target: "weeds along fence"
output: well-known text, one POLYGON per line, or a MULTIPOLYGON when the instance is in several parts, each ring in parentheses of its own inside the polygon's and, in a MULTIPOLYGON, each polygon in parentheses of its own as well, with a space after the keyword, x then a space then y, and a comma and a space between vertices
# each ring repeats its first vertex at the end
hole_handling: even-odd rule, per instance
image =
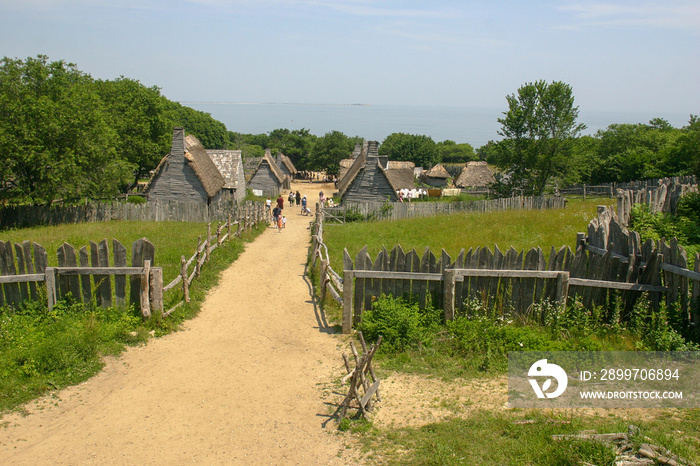
POLYGON ((164 286, 162 268, 155 266, 155 246, 144 237, 132 243, 131 266, 127 267, 127 250, 116 238, 112 242, 112 255, 107 240, 81 247, 78 251, 68 243, 64 243, 57 251, 58 267, 48 267, 48 252, 41 245, 27 241, 21 243, 0 242, 0 306, 19 307, 23 301, 46 299, 50 311, 58 300, 66 298, 70 294, 74 300, 85 303, 95 302, 98 306, 107 307, 114 305, 138 305, 145 319, 155 311, 167 316, 189 299, 189 287, 199 275, 202 267, 209 259, 213 251, 234 235, 239 237, 243 231, 249 231, 261 222, 267 222, 266 210, 261 202, 244 206, 237 221, 230 213, 225 224, 218 223, 214 235, 209 222, 205 238, 198 237, 195 252, 188 261, 182 255, 180 273, 172 282, 164 286), (184 299, 168 311, 164 311, 164 293, 177 288, 181 284, 184 299), (187 272, 194 262, 193 272, 187 272))
POLYGON ((566 207, 566 199, 559 197, 513 197, 488 200, 447 202, 419 202, 371 203, 353 203, 341 206, 324 209, 326 221, 344 223, 348 221, 363 220, 398 220, 410 218, 440 215, 447 215, 460 212, 485 212, 511 210, 553 209, 566 207))
MULTIPOLYGON (((331 267, 323 237, 324 210, 317 212, 312 245, 313 267, 320 260, 321 300, 328 291, 343 308, 343 332, 348 333, 362 320, 362 314, 380 294, 399 296, 411 295, 417 299, 422 309, 429 303, 443 307, 446 319, 450 320, 463 310, 463 303, 470 299, 482 300, 508 314, 524 316, 532 313, 533 303, 549 301, 561 308, 571 299, 578 298, 586 308, 613 305, 618 298, 622 301, 621 320, 626 320, 642 293, 648 293, 655 308, 663 297, 669 305, 677 303, 695 325, 700 325, 700 254, 695 259, 695 271, 688 270, 686 253, 675 240, 640 243, 639 233, 627 231, 612 210, 600 206, 597 217, 589 223, 588 232, 578 234, 576 252, 565 246, 558 250, 551 248, 548 262, 541 248, 523 251, 482 248, 463 250, 454 259, 444 251, 436 254, 429 250, 405 252, 399 244, 390 251, 384 249, 372 260, 365 247, 353 257, 345 249, 342 276, 331 267)), ((546 315, 533 316, 543 321, 546 315)))
POLYGON ((137 204, 116 201, 110 202, 90 202, 83 205, 69 206, 56 205, 48 206, 31 205, 27 206, 8 206, 0 209, 0 229, 31 227, 41 225, 53 225, 67 223, 98 222, 114 220, 147 221, 155 221, 208 222, 227 221, 230 214, 236 221, 256 203, 250 201, 239 203, 233 200, 225 200, 207 205, 201 203, 171 200, 137 204))

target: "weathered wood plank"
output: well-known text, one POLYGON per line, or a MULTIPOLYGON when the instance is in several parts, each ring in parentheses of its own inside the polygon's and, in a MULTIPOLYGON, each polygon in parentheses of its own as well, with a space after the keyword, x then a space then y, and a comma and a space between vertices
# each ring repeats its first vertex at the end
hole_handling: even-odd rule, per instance
MULTIPOLYGON (((100 304, 103 307, 108 307, 112 306, 112 295, 111 276, 107 274, 99 274, 99 288, 100 304)), ((97 258, 99 267, 105 268, 109 267, 109 248, 107 239, 103 239, 97 246, 97 258)), ((97 280, 98 276, 95 276, 95 280, 97 280)))
MULTIPOLYGON (((31 243, 28 241, 24 241, 22 244, 22 253, 24 257, 24 260, 27 274, 34 274, 35 270, 32 259, 31 250, 31 243)), ((36 301, 38 298, 37 291, 36 282, 29 282, 29 295, 31 300, 36 301)))
MULTIPOLYGON (((125 275, 120 274, 115 276, 114 280, 115 284, 115 304, 118 306, 123 306, 126 302, 126 284, 127 280, 125 275)), ((113 247, 114 267, 127 267, 127 252, 125 247, 117 240, 113 238, 113 247)))
MULTIPOLYGON (((82 298, 84 303, 90 303, 92 299, 92 289, 89 275, 82 275, 80 278, 82 288, 83 296, 82 298)), ((81 268, 86 268, 90 266, 89 259, 88 251, 86 246, 82 246, 79 251, 79 259, 81 268)))
MULTIPOLYGON (((15 250, 17 258, 17 274, 22 275, 26 274, 24 255, 23 250, 21 245, 15 242, 15 250)), ((27 283, 19 283, 20 295, 21 301, 26 301, 29 297, 29 295, 27 283)))
MULTIPOLYGON (((150 260, 153 267, 155 263, 155 248, 152 243, 145 238, 141 238, 132 244, 132 267, 142 267, 145 260, 150 260)), ((137 274, 130 277, 130 303, 133 305, 140 305, 141 278, 137 274)))

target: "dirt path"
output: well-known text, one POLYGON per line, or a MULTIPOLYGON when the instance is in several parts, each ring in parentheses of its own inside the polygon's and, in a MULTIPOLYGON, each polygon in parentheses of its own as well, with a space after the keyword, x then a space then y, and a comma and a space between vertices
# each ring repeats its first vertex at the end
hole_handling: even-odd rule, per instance
MULTIPOLYGON (((223 275, 219 285, 209 295, 199 316, 185 324, 185 330, 149 342, 147 346, 130 349, 118 358, 109 360, 104 371, 89 381, 28 405, 29 416, 10 415, 3 418, 0 430, 0 464, 171 464, 195 463, 215 464, 356 464, 352 449, 346 449, 344 437, 336 435, 333 421, 324 429, 332 408, 322 394, 341 373, 342 337, 327 334, 310 296, 310 285, 303 276, 309 239, 309 217, 302 217, 297 208, 285 209, 289 224, 281 233, 268 228, 223 275)), ((300 184, 292 187, 301 189, 314 202, 318 197, 319 185, 300 184)))

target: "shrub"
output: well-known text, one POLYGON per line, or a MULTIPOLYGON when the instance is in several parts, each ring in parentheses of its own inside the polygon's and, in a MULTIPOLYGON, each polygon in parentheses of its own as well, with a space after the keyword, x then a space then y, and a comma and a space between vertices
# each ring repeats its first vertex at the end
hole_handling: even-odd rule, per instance
POLYGON ((408 303, 403 299, 382 295, 373 304, 371 310, 365 312, 359 329, 363 332, 364 337, 369 341, 375 341, 380 335, 383 337, 381 349, 387 352, 399 352, 429 342, 442 321, 442 311, 431 306, 424 310, 420 310, 418 303, 408 303))

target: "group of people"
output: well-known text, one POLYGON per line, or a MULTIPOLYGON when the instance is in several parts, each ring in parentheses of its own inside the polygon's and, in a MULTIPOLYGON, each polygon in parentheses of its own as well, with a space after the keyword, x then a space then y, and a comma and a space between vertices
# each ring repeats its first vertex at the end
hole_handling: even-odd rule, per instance
MULTIPOLYGON (((266 207, 272 219, 273 227, 277 227, 279 232, 286 227, 286 215, 283 214, 284 206, 284 198, 281 193, 276 201, 274 208, 272 200, 269 196, 266 201, 266 207)), ((288 198, 289 206, 297 205, 297 206, 301 205, 301 213, 304 214, 311 213, 307 206, 307 200, 306 195, 302 196, 299 191, 290 191, 288 198)))

